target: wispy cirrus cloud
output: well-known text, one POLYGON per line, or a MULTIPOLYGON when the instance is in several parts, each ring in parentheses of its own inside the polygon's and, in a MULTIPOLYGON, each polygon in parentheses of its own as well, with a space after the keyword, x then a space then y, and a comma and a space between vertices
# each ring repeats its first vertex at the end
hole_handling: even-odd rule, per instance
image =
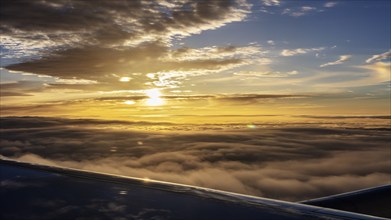
POLYGON ((338 60, 331 62, 330 62, 320 65, 320 67, 324 67, 329 66, 342 64, 350 60, 352 56, 353 55, 341 55, 338 60))
POLYGON ((306 54, 312 52, 317 52, 327 49, 324 47, 318 47, 316 48, 305 48, 289 49, 284 49, 280 54, 283 56, 293 56, 297 55, 306 54))
POLYGON ((307 15, 318 10, 316 7, 308 6, 300 6, 302 7, 294 8, 287 8, 283 10, 281 14, 284 15, 286 15, 294 17, 299 17, 307 15))
POLYGON ((260 45, 250 45, 246 46, 239 47, 233 46, 225 46, 221 47, 215 46, 210 47, 192 48, 185 47, 170 51, 167 55, 168 56, 162 60, 190 61, 192 60, 215 59, 238 58, 249 58, 253 56, 259 57, 259 55, 267 53, 268 51, 262 49, 260 45))
POLYGON ((275 46, 276 44, 276 42, 272 40, 268 40, 267 43, 268 44, 272 46, 275 46))
POLYGON ((339 3, 335 2, 326 2, 323 6, 327 8, 330 8, 334 7, 339 3))
POLYGON ((315 6, 305 5, 298 7, 285 8, 282 12, 281 14, 284 15, 286 15, 294 17, 300 17, 316 13, 323 12, 324 12, 325 9, 329 9, 334 7, 339 3, 335 2, 327 2, 320 6, 321 7, 315 6))
POLYGON ((286 72, 274 71, 246 71, 236 72, 233 74, 239 76, 254 77, 285 77, 295 75, 297 75, 299 72, 295 70, 286 72))
POLYGON ((389 51, 379 54, 374 55, 366 60, 366 63, 371 63, 377 61, 387 60, 387 59, 389 60, 391 56, 391 48, 389 51))
MULTIPOLYGON (((373 82, 374 83, 381 83, 389 81, 391 81, 391 63, 387 62, 379 62, 381 61, 370 64, 361 66, 359 66, 359 68, 367 70, 372 74, 369 75, 371 76, 367 78, 367 83, 373 82)), ((364 80, 360 80, 360 82, 364 83, 365 82, 364 80)))
POLYGON ((262 4, 266 6, 277 6, 281 4, 280 0, 261 0, 262 4))

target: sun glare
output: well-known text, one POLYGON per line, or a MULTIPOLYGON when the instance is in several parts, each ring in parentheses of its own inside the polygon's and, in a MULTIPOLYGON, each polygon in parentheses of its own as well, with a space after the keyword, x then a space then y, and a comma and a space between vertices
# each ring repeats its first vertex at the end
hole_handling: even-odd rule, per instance
POLYGON ((161 94, 159 90, 157 89, 149 89, 151 90, 146 90, 145 93, 149 98, 146 100, 146 104, 149 106, 160 106, 164 104, 164 101, 161 97, 160 99, 161 94))

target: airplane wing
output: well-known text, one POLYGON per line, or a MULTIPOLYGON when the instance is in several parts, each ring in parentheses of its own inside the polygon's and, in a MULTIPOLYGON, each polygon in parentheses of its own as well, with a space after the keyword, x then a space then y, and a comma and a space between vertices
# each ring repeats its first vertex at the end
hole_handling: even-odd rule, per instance
POLYGON ((391 210, 390 206, 391 202, 391 185, 385 185, 361 190, 320 198, 303 201, 300 203, 316 206, 329 208, 341 210, 366 214, 370 215, 386 217, 391 219, 391 210))
POLYGON ((384 218, 327 208, 304 204, 280 201, 204 188, 138 178, 133 178, 66 168, 55 167, 24 163, 10 160, 0 159, 0 219, 138 219, 234 219, 275 219, 280 220, 305 219, 386 219, 384 218))

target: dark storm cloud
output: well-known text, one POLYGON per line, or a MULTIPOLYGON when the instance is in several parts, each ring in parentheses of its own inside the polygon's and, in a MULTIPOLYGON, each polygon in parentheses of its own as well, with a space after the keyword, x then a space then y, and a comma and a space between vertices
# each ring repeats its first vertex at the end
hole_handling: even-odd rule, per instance
POLYGON ((1 118, 1 144, 0 153, 5 156, 31 162, 64 166, 89 170, 170 181, 287 200, 299 200, 332 194, 390 182, 390 172, 389 129, 372 129, 281 127, 277 128, 206 131, 202 131, 149 132, 135 129, 141 126, 153 126, 153 124, 128 122, 47 118, 22 117, 24 118, 1 118), (127 126, 119 129, 118 125, 127 126))

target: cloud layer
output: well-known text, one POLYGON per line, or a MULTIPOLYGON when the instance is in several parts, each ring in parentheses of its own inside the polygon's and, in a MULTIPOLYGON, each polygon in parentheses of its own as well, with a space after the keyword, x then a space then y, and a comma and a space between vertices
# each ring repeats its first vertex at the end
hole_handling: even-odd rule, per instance
MULTIPOLYGON (((54 2, 38 1, 6 1, 2 3, 1 14, 4 18, 1 25, 2 33, 1 37, 3 45, 9 56, 26 57, 30 58, 19 63, 8 65, 5 69, 56 77, 60 80, 67 79, 80 79, 96 81, 96 85, 77 85, 77 89, 96 90, 100 91, 122 87, 125 83, 119 83, 118 77, 128 77, 132 79, 125 87, 132 89, 138 89, 154 84, 160 86, 175 86, 186 77, 222 71, 248 63, 248 58, 260 53, 260 46, 249 46, 239 47, 229 46, 200 48, 196 49, 188 48, 170 49, 173 40, 221 27, 229 23, 243 20, 249 12, 249 5, 244 1, 143 1, 123 0, 111 2, 92 2, 59 0, 54 2), (164 79, 156 78, 161 81, 153 82, 144 75, 150 73, 162 73, 164 79)), ((75 88, 69 80, 66 84, 56 83, 65 88, 75 88)))
POLYGON ((350 55, 341 55, 338 60, 331 62, 330 62, 320 65, 320 67, 324 67, 329 66, 342 64, 350 60, 352 56, 350 55))
POLYGON ((242 20, 248 12, 249 5, 241 1, 195 1, 191 0, 179 1, 154 1, 122 0, 110 2, 94 2, 59 0, 53 2, 41 1, 7 0, 2 3, 1 10, 3 37, 10 40, 8 45, 11 49, 19 43, 40 42, 43 48, 55 46, 77 47, 89 45, 102 45, 106 47, 117 47, 159 40, 166 41, 175 36, 179 37, 188 36, 206 30, 218 28, 230 22, 242 20))
POLYGON ((300 48, 289 50, 291 49, 284 49, 281 53, 282 56, 293 56, 297 55, 304 54, 311 52, 316 52, 321 51, 325 49, 324 47, 320 47, 318 48, 300 48))
POLYGON ((374 55, 366 60, 366 63, 373 63, 371 62, 386 60, 390 60, 391 56, 391 48, 390 50, 381 54, 378 54, 374 55))
MULTIPOLYGON (((72 119, 24 117, 26 118, 1 118, 1 155, 25 161, 53 165, 57 165, 96 171, 169 181, 244 193, 272 198, 297 201, 390 182, 389 160, 390 156, 389 145, 389 129, 364 129, 300 127, 256 128, 229 130, 225 127, 215 130, 198 131, 152 132, 134 130, 139 126, 151 126, 152 123, 107 121, 72 119)), ((176 125, 162 124, 158 126, 170 126, 174 129, 176 125)))

